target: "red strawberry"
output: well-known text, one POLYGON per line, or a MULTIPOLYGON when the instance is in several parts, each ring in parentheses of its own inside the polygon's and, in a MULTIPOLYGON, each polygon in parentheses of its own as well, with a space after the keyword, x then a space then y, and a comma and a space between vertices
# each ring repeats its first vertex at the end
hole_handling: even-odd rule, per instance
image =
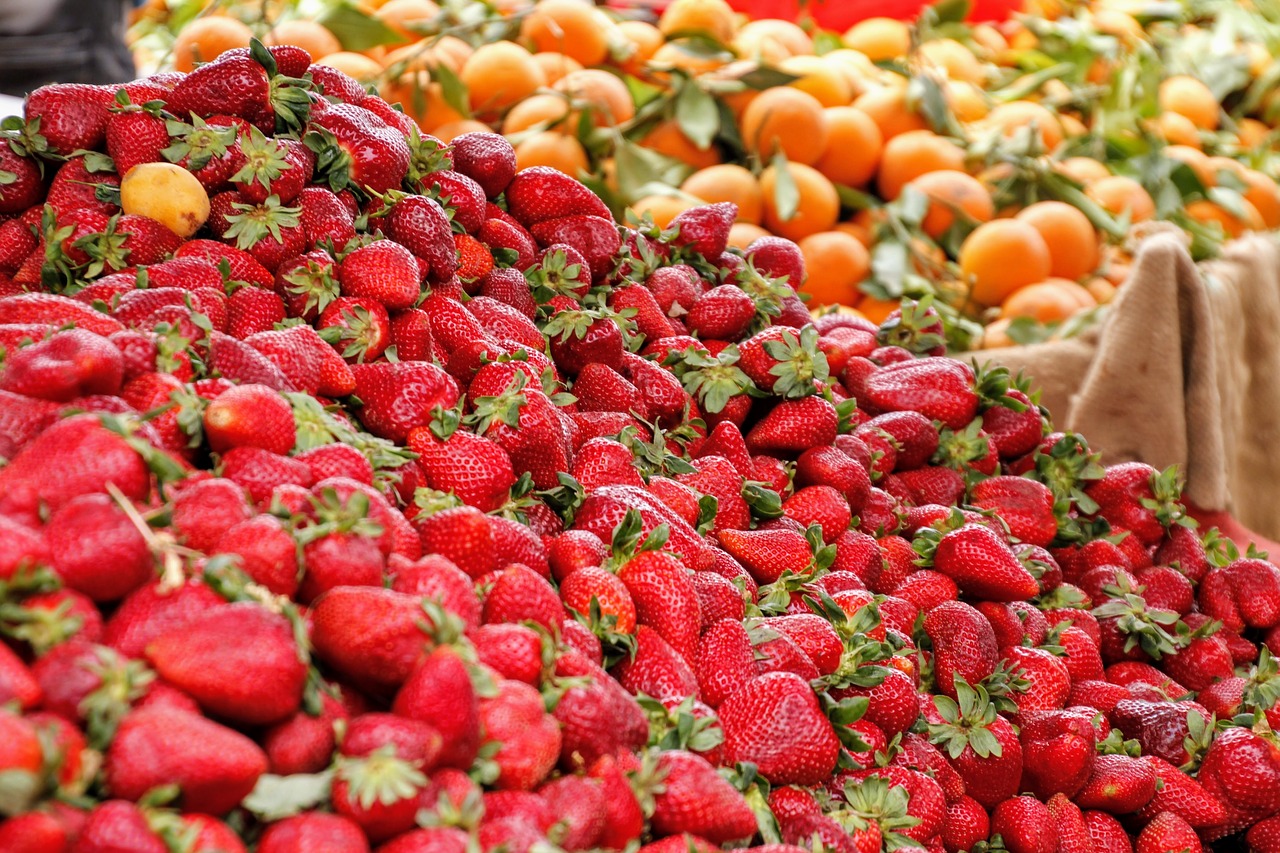
POLYGON ((564 618, 564 609, 553 587, 541 576, 528 567, 514 562, 491 578, 492 585, 484 601, 483 620, 486 624, 532 622, 554 635, 564 618))
POLYGON ((457 257, 449 220, 443 208, 433 198, 417 195, 408 195, 393 203, 384 221, 387 235, 393 240, 407 248, 416 256, 428 262, 434 280, 445 280, 457 270, 457 257))
POLYGON ((0 376, 0 388, 27 396, 62 402, 93 394, 118 395, 123 377, 123 363, 119 350, 105 338, 84 330, 68 329, 9 355, 0 376))
POLYGON ((454 169, 476 181, 489 198, 497 198, 507 187, 516 174, 516 158, 512 145, 502 135, 486 132, 475 132, 458 135, 451 143, 454 169))
POLYGON ((45 541, 52 566, 64 584, 98 601, 118 600, 150 579, 154 570, 154 557, 141 533, 111 497, 104 494, 84 494, 69 501, 54 514, 45 530, 45 541))
POLYGON ((453 649, 441 645, 423 658, 413 670, 395 698, 392 711, 398 715, 429 723, 441 734, 445 746, 439 760, 441 766, 467 768, 472 764, 479 748, 481 735, 479 704, 466 665, 453 649))
POLYGON ((591 215, 612 222, 612 216, 607 207, 598 197, 578 181, 551 167, 533 167, 522 170, 515 175, 506 188, 507 209, 514 218, 527 227, 540 222, 575 215, 591 215))
POLYGON ((679 229, 673 241, 676 245, 690 249, 708 259, 718 258, 726 249, 730 230, 737 217, 738 207, 729 201, 713 204, 701 205, 679 213, 672 222, 672 226, 679 229))
POLYGON ((136 800, 156 786, 176 783, 181 791, 181 802, 185 808, 214 815, 226 814, 247 796, 266 769, 266 757, 252 741, 233 731, 203 718, 185 712, 151 708, 133 711, 123 721, 105 756, 103 772, 114 794, 136 800))
POLYGON ((288 402, 275 390, 263 385, 250 384, 237 386, 222 393, 209 404, 204 413, 204 432, 214 452, 223 452, 238 447, 256 447, 281 455, 288 453, 294 446, 297 432, 292 410, 288 402))
MULTIPOLYGON (((60 218, 76 210, 87 209, 109 216, 119 212, 118 203, 97 199, 98 187, 110 188, 119 186, 120 176, 110 171, 93 171, 90 166, 98 167, 98 162, 88 160, 84 155, 71 158, 59 168, 50 185, 46 203, 51 206, 60 218)), ((21 224, 21 219, 14 224, 21 224)))
POLYGON ((658 772, 664 774, 663 790, 654 797, 654 812, 650 824, 655 835, 671 835, 688 832, 718 843, 752 837, 756 831, 755 816, 742 794, 716 773, 714 768, 698 755, 682 750, 673 750, 662 753, 658 761, 658 772))
POLYGON ((881 411, 916 411, 953 429, 961 429, 972 420, 977 411, 978 397, 974 390, 974 380, 971 370, 961 363, 943 358, 925 358, 886 366, 875 372, 866 381, 865 393, 872 404, 881 411))
POLYGON ((928 613, 924 622, 924 631, 933 642, 935 674, 938 690, 954 698, 956 690, 955 679, 957 675, 970 684, 976 684, 993 672, 997 662, 997 650, 994 633, 986 619, 971 606, 957 601, 940 604, 928 613))
POLYGON ((1054 853, 1059 848, 1054 819, 1049 810, 1042 802, 1031 797, 1019 796, 1001 802, 994 810, 991 817, 991 830, 1001 836, 1009 853, 1054 853))
POLYGON ((1038 594, 1039 586, 1035 579, 994 531, 982 525, 968 524, 942 536, 933 554, 932 565, 934 569, 952 578, 963 592, 991 601, 1008 601, 1025 600, 1038 594))
POLYGON ((267 827, 259 842, 258 850, 262 853, 306 853, 312 851, 322 853, 368 853, 368 843, 359 825, 344 816, 313 812, 306 812, 276 822, 267 827))
POLYGON ((958 698, 953 700, 945 696, 935 696, 936 721, 929 724, 929 739, 939 747, 963 779, 967 793, 987 808, 992 808, 1011 797, 1018 791, 1024 764, 1022 751, 1016 731, 1008 721, 998 716, 984 688, 971 686, 959 678, 952 686, 958 698))
POLYGON ((425 194, 437 199, 446 210, 452 213, 451 220, 461 226, 466 234, 474 234, 479 231, 486 217, 486 202, 485 193, 478 183, 467 176, 451 170, 446 169, 433 172, 423 177, 419 182, 425 194))
POLYGON ((1156 790, 1156 776, 1150 765, 1138 759, 1125 755, 1099 755, 1095 761, 1093 772, 1083 788, 1075 795, 1074 800, 1081 808, 1102 810, 1115 814, 1125 814, 1135 811, 1145 805, 1154 797, 1156 790))
POLYGON ((265 132, 270 132, 277 128, 296 130, 305 124, 310 105, 305 89, 292 86, 287 72, 298 67, 278 69, 276 55, 256 42, 251 49, 227 52, 214 61, 199 67, 176 84, 168 100, 168 109, 178 115, 185 116, 192 113, 203 116, 226 114, 243 118, 265 132))
POLYGON ((406 445, 419 455, 419 463, 431 488, 456 494, 463 502, 487 512, 497 509, 507 498, 507 493, 516 480, 508 454, 500 446, 484 438, 462 430, 456 431, 443 440, 437 438, 431 427, 417 427, 409 432, 406 445))
POLYGON ((644 694, 662 702, 671 701, 678 702, 697 693, 697 680, 689 664, 655 631, 642 623, 636 630, 635 656, 624 659, 613 668, 612 674, 627 691, 635 695, 644 694))
POLYGON ((349 297, 376 299, 389 310, 400 310, 412 307, 419 297, 420 277, 416 261, 408 249, 391 240, 381 240, 357 249, 343 260, 338 272, 342 295, 349 297))
POLYGON ((165 122, 154 105, 133 104, 125 92, 121 91, 116 96, 115 103, 106 121, 105 130, 106 149, 115 165, 117 174, 123 178, 135 165, 164 161, 163 152, 170 144, 169 134, 165 122))
POLYGON ((312 639, 319 656, 342 673, 360 682, 383 687, 399 686, 409 676, 423 651, 426 638, 424 632, 429 627, 417 598, 397 592, 373 587, 336 587, 317 600, 312 609, 313 622, 312 639))
POLYGON ((1156 545, 1164 536, 1166 528, 1186 513, 1179 501, 1180 496, 1176 468, 1160 472, 1148 465, 1135 462, 1109 466, 1103 478, 1089 485, 1085 493, 1099 505, 1098 514, 1116 527, 1122 527, 1130 531, 1146 546, 1156 545))
POLYGON ((1059 793, 1072 797, 1082 788, 1091 775, 1096 752, 1097 732, 1087 715, 1067 710, 1031 711, 1020 715, 1021 725, 1019 736, 1024 759, 1022 788, 1030 791, 1043 798, 1059 793))
POLYGON ((618 571, 618 577, 626 587, 635 604, 638 621, 653 628, 689 663, 695 659, 701 616, 697 595, 684 565, 672 555, 654 551, 644 551, 627 561, 618 571))
POLYGON ((240 567, 254 582, 262 585, 274 594, 292 596, 297 592, 299 572, 296 541, 280 521, 273 516, 264 514, 232 524, 224 529, 212 552, 237 555, 240 560, 240 567))
POLYGON ((286 138, 270 139, 255 127, 240 135, 238 142, 240 154, 237 160, 238 169, 229 179, 244 198, 251 203, 261 203, 274 194, 284 205, 293 202, 310 181, 316 160, 315 154, 300 141, 286 138))
POLYGON ((720 706, 719 715, 725 735, 725 762, 752 761, 772 784, 815 784, 826 779, 834 769, 840 743, 831 724, 824 715, 810 686, 801 678, 790 673, 769 673, 743 685, 720 706))
POLYGON ((348 187, 355 190, 382 193, 400 186, 408 171, 412 155, 403 132, 364 107, 352 104, 335 104, 314 115, 308 134, 308 145, 317 152, 317 172, 326 175, 329 184, 335 191, 348 187))
POLYGON ((839 417, 835 408, 831 403, 819 396, 810 396, 797 400, 784 400, 779 403, 754 426, 746 436, 748 447, 753 453, 798 453, 813 447, 832 444, 839 428, 839 417))
POLYGON ((691 331, 698 333, 701 337, 728 340, 735 340, 741 337, 755 317, 756 309, 755 303, 751 296, 735 285, 720 285, 700 294, 689 309, 685 321, 691 331))
POLYGON ((459 392, 455 381, 440 368, 428 362, 353 364, 352 371, 356 381, 356 393, 362 404, 360 415, 365 427, 376 435, 403 443, 412 428, 429 425, 434 407, 450 408, 457 403, 459 392))
POLYGON ((495 784, 501 790, 533 790, 555 766, 561 747, 561 733, 555 718, 549 715, 537 690, 529 685, 518 681, 505 680, 499 683, 497 695, 480 703, 480 720, 486 736, 486 742, 498 745, 491 758, 498 766, 499 774, 495 784))
POLYGON ((567 244, 580 252, 593 274, 593 279, 599 280, 611 268, 611 262, 621 247, 621 239, 611 216, 585 215, 578 214, 536 222, 530 226, 531 233, 541 246, 546 247, 557 244, 567 244))

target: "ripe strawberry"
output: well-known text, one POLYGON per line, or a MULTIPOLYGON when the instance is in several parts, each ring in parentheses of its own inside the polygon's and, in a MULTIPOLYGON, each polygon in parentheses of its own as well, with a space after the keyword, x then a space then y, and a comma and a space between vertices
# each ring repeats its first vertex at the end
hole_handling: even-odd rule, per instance
POLYGON ((179 631, 164 634, 147 645, 147 657, 163 678, 194 697, 209 713, 240 724, 260 725, 278 722, 298 709, 307 675, 287 620, 255 604, 236 604, 208 612, 185 624, 179 631))
POLYGON ((442 735, 444 747, 439 760, 440 767, 471 767, 479 748, 481 735, 479 703, 466 666, 455 650, 446 646, 439 646, 419 661, 396 696, 392 709, 395 714, 429 723, 442 735))
POLYGON ((410 674, 423 650, 428 626, 417 598, 400 593, 374 587, 336 587, 317 600, 312 609, 312 638, 317 654, 338 671, 358 682, 386 688, 401 685, 410 674))
POLYGON ((279 69, 275 53, 282 52, 279 47, 270 52, 258 42, 249 49, 224 53, 215 61, 199 67, 176 84, 168 100, 168 109, 178 116, 227 114, 245 119, 266 133, 278 129, 298 129, 306 122, 310 106, 305 89, 296 87, 287 72, 298 67, 279 69))
POLYGON ((411 307, 419 297, 420 276, 414 256, 406 248, 391 240, 380 240, 357 249, 343 260, 338 271, 342 294, 348 297, 374 299, 380 302, 389 310, 401 310, 411 307))
POLYGON ((227 300, 227 331, 231 336, 243 340, 255 334, 272 330, 286 319, 286 309, 282 298, 272 291, 254 287, 244 287, 235 291, 227 300))
POLYGON ((194 114, 188 122, 167 119, 166 126, 171 142, 161 153, 166 160, 182 166, 195 175, 205 189, 211 193, 223 189, 242 164, 243 157, 237 136, 240 126, 231 117, 214 117, 209 123, 194 114))
POLYGON ((1092 772, 1096 751, 1097 733, 1090 719, 1083 714, 1067 710, 1046 710, 1020 713, 1021 725, 1019 735, 1024 760, 1023 767, 1022 787, 1045 799, 1058 792, 1073 797, 1087 782, 1092 772))
POLYGON ((429 425, 433 409, 438 406, 448 409, 456 404, 459 394, 457 383, 440 368, 427 362, 359 364, 351 366, 356 382, 355 392, 362 404, 360 416, 364 426, 376 435, 402 443, 413 428, 429 425))
POLYGON ((1164 536, 1166 528, 1186 513, 1178 500, 1180 495, 1175 468, 1160 472, 1148 465, 1140 463, 1124 463, 1109 467, 1104 476, 1086 489, 1086 494, 1099 505, 1098 514, 1116 527, 1122 527, 1130 531, 1146 546, 1156 545, 1164 536))
POLYGON ((263 385, 250 384, 237 386, 220 394, 206 407, 203 418, 205 434, 214 452, 223 452, 238 447, 256 447, 281 455, 288 453, 294 446, 297 432, 292 410, 288 403, 276 390, 263 385))
POLYGON ((1053 818, 1048 808, 1037 799, 1025 796, 1018 796, 1003 801, 993 810, 991 818, 991 829, 1001 837, 1010 853, 1054 853, 1058 848, 1058 840, 1053 818))
POLYGON ((560 593, 566 607, 571 608, 584 616, 592 614, 593 608, 598 608, 601 617, 606 620, 604 626, 620 634, 634 633, 637 621, 637 614, 634 601, 624 582, 612 573, 596 566, 583 566, 563 579, 560 585, 560 593))
POLYGON ((618 577, 626 587, 635 604, 638 622, 653 628, 689 663, 695 659, 701 616, 697 595, 684 565, 671 554, 653 551, 643 551, 630 559, 618 570, 618 577))
POLYGON ((114 395, 120 392, 123 375, 123 361, 119 350, 103 337, 81 329, 68 329, 13 353, 6 359, 3 372, 0 376, 0 389, 41 399, 63 402, 82 396, 97 394, 114 395))
POLYGON ((469 290, 493 270, 493 258, 487 246, 468 234, 454 234, 453 238, 459 257, 457 273, 464 285, 472 285, 469 290))
POLYGON ((554 589, 544 578, 525 565, 513 562, 491 579, 492 585, 484 601, 483 620, 486 624, 532 622, 554 635, 558 630, 565 614, 561 602, 554 589))
POLYGON ((576 215, 594 216, 612 222, 612 214, 598 197, 578 181, 559 171, 548 167, 533 167, 518 171, 506 188, 507 203, 511 216, 527 227, 540 222, 576 215))
POLYGON ((392 126, 365 107, 351 104, 334 104, 315 115, 308 130, 307 143, 317 154, 317 173, 325 175, 331 188, 336 191, 348 187, 354 190, 382 193, 400 186, 408 171, 412 155, 403 131, 392 126))
POLYGON ((497 696, 480 702, 480 718, 486 737, 486 742, 498 745, 491 758, 498 766, 499 774, 494 784, 501 790, 533 790, 554 767, 560 752, 561 734, 556 720, 546 712, 541 696, 533 686, 517 681, 505 680, 498 683, 497 696))
POLYGON ((395 747, 388 745, 371 756, 357 758, 345 757, 339 760, 334 777, 332 800, 336 812, 358 824, 368 838, 376 844, 407 831, 413 827, 420 794, 427 784, 427 777, 414 764, 395 755, 395 747))
POLYGON ((624 659, 613 668, 612 673, 622 687, 632 694, 650 696, 661 702, 671 701, 678 702, 697 693, 697 680, 689 664, 656 631, 642 623, 637 629, 634 656, 624 659))
POLYGON ((1195 831, 1185 820, 1171 812, 1164 812, 1152 819, 1142 831, 1137 840, 1135 853, 1161 853, 1168 850, 1185 850, 1189 853, 1198 853, 1203 849, 1199 838, 1195 831))
POLYGON ((985 809, 972 797, 964 796, 948 806, 941 835, 945 849, 958 851, 972 849, 975 844, 986 839, 990 832, 989 818, 985 809))
POLYGON ((976 413, 979 398, 974 390, 974 378, 969 368, 957 362, 942 358, 926 358, 885 366, 866 379, 865 392, 870 402, 881 411, 916 411, 953 429, 961 429, 971 421, 976 413))
POLYGON ((270 139, 254 126, 239 136, 238 144, 240 155, 236 158, 238 169, 229 179, 244 198, 251 203, 261 203, 274 194, 284 205, 296 200, 311 178, 316 162, 315 154, 299 140, 284 138, 270 139))
POLYGON ((306 853, 310 851, 340 853, 366 853, 369 849, 368 842, 358 824, 344 816, 313 812, 305 812, 276 822, 267 827, 259 842, 258 850, 262 853, 306 853))
POLYGON ((652 831, 658 835, 673 835, 684 832, 692 833, 716 843, 752 837, 756 831, 755 816, 742 794, 715 772, 714 768, 701 757, 685 750, 671 750, 661 754, 657 766, 658 772, 664 774, 662 791, 654 797, 654 813, 651 819, 652 831))
POLYGON ((830 444, 834 441, 839 425, 839 417, 835 408, 831 403, 819 396, 811 396, 796 400, 784 400, 775 405, 749 432, 746 437, 748 448, 754 453, 799 453, 810 448, 830 444))
POLYGON ((966 683, 975 684, 994 672, 998 657, 994 633, 986 619, 975 608, 961 602, 947 602, 937 606, 926 615, 923 629, 933 643, 935 675, 938 690, 954 698, 956 690, 955 676, 960 676, 966 683))
POLYGON ((804 259, 796 243, 781 237, 768 236, 758 238, 748 245, 745 253, 746 257, 762 274, 774 278, 785 278, 794 290, 804 282, 806 275, 804 259))
POLYGON ((112 498, 104 494, 83 494, 66 503, 51 518, 44 530, 45 545, 53 568, 64 584, 98 601, 117 601, 150 579, 154 569, 154 558, 143 536, 112 498))
POLYGON ((272 195, 260 202, 250 202, 241 193, 231 192, 214 197, 216 213, 211 214, 210 227, 216 230, 225 227, 220 236, 223 240, 248 253, 272 274, 285 263, 302 254, 307 248, 306 236, 300 221, 301 207, 285 205, 278 196, 272 195))
MULTIPOLYGON (((16 140, 6 139, 6 144, 0 146, 0 172, 5 172, 6 182, 0 192, 0 215, 19 214, 40 202, 44 192, 43 173, 35 158, 25 154, 25 150, 16 140)), ((43 258, 37 258, 37 262, 41 262, 43 258)))
POLYGON ((116 95, 115 102, 105 123, 105 140, 107 152, 114 162, 117 173, 123 178, 135 165, 163 161, 163 151, 170 145, 169 132, 156 104, 133 104, 126 93, 122 91, 116 95))
POLYGON ((1125 755, 1099 755, 1095 761, 1093 772, 1083 788, 1075 795, 1074 800, 1081 808, 1102 810, 1115 814, 1126 814, 1140 809, 1154 797, 1156 790, 1156 775, 1150 765, 1138 759, 1125 755))
POLYGON ((929 739, 940 748, 964 781, 966 791, 988 809, 1011 797, 1017 792, 1024 765, 1023 755, 1016 731, 1008 721, 998 716, 983 687, 973 687, 957 677, 953 687, 958 698, 953 700, 945 696, 935 696, 936 716, 929 726, 929 739))
POLYGON ((248 795, 267 766, 266 757, 256 745, 242 735, 203 718, 188 713, 157 708, 134 711, 124 719, 105 756, 104 773, 112 791, 119 796, 135 800, 157 785, 177 783, 181 790, 181 802, 185 808, 214 815, 226 814, 248 795))
POLYGON ((790 673, 769 673, 745 684, 732 694, 718 709, 725 736, 725 762, 752 761, 772 784, 814 784, 827 778, 833 770, 840 747, 840 742, 829 720, 824 716, 812 689, 802 678, 790 673), (781 743, 792 744, 789 749, 779 749, 781 743))
POLYGON ((417 454, 428 486, 441 491, 454 493, 465 503, 486 512, 495 511, 506 499, 509 491, 516 481, 509 456, 500 446, 484 438, 462 430, 456 431, 442 441, 429 427, 418 427, 409 431, 406 445, 417 454))
POLYGON ((567 244, 580 252, 593 275, 593 280, 601 280, 621 246, 621 239, 611 216, 586 215, 578 214, 536 222, 528 227, 540 246, 547 247, 557 244, 567 244))
POLYGON ((473 132, 458 136, 452 142, 453 167, 457 171, 471 178, 478 183, 489 198, 497 198, 507 187, 516 174, 516 162, 515 153, 511 143, 499 134, 486 132, 473 132))
POLYGON ((485 193, 478 183, 467 176, 451 170, 446 169, 432 172, 420 179, 418 183, 423 188, 423 194, 437 199, 451 216, 451 220, 462 227, 463 231, 469 235, 479 231, 486 217, 486 202, 485 193))
MULTIPOLYGON (((92 171, 90 163, 95 169, 99 164, 82 156, 69 158, 58 170, 49 186, 49 191, 45 201, 61 218, 77 210, 88 209, 110 217, 119 211, 119 205, 113 202, 101 200, 97 197, 98 187, 110 188, 119 187, 120 176, 110 171, 92 171)), ((24 225, 23 219, 15 220, 15 225, 24 225)), ((33 237, 30 231, 24 228, 27 237, 33 237)), ((36 248, 33 242, 26 252, 36 248)))
POLYGON ((994 531, 982 525, 968 524, 942 536, 932 557, 932 567, 955 580, 962 591, 991 601, 1011 601, 1029 599, 1038 593, 1039 587, 1035 579, 994 531))
POLYGON ((1227 807, 1229 820, 1241 811, 1271 813, 1276 809, 1280 794, 1274 786, 1274 781, 1280 773, 1280 752, 1272 742, 1244 728, 1228 728, 1217 735, 1202 762, 1198 780, 1210 794, 1218 799, 1227 807))

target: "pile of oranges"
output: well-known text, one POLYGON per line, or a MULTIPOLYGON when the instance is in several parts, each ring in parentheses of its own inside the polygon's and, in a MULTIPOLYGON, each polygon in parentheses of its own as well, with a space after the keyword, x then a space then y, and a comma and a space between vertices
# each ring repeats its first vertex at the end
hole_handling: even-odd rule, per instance
POLYGON ((807 259, 809 307, 845 306, 879 323, 905 296, 933 295, 950 320, 954 346, 997 346, 1063 332, 1109 301, 1128 275, 1134 228, 1149 220, 1170 220, 1187 231, 1196 256, 1209 256, 1223 240, 1280 226, 1280 199, 1272 148, 1277 66, 1261 38, 1280 26, 1246 4, 1198 4, 1196 13, 1163 7, 1154 18, 1137 0, 1027 0, 1027 13, 1002 24, 964 23, 964 3, 946 2, 913 23, 871 17, 839 35, 783 20, 744 20, 723 0, 673 0, 657 19, 642 20, 580 0, 501 0, 487 4, 424 0, 360 0, 335 17, 324 2, 222 2, 179 28, 164 29, 173 2, 144 5, 134 29, 140 61, 186 70, 256 36, 304 47, 320 62, 368 83, 440 139, 494 127, 513 141, 521 167, 548 165, 584 179, 616 208, 665 226, 683 209, 705 202, 734 201, 740 210, 731 243, 741 246, 768 232, 798 241, 807 259), (362 27, 352 27, 351 14, 367 16, 362 27))

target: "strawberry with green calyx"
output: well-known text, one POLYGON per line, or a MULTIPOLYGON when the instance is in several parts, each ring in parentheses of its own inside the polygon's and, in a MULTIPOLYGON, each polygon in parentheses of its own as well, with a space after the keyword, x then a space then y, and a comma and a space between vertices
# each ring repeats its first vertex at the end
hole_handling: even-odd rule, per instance
POLYGON ((3 735, 0 750, 0 816, 9 818, 29 810, 38 797, 43 786, 43 749, 38 731, 34 725, 24 718, 7 710, 0 710, 0 731, 3 735))
POLYGON ((303 139, 306 144, 316 155, 316 174, 324 179, 335 192, 348 188, 358 193, 377 194, 400 187, 409 171, 413 155, 404 134, 365 107, 349 104, 335 104, 314 116, 303 139))
MULTIPOLYGON (((564 441, 554 403, 539 389, 530 385, 528 376, 523 370, 512 370, 509 384, 499 394, 477 396, 473 398, 474 411, 465 421, 477 433, 495 442, 510 454, 514 471, 531 473, 536 486, 542 490, 559 486, 558 472, 569 471, 569 452, 564 441)), ((478 373, 470 392, 475 390, 481 377, 478 373)))
POLYGON ((881 345, 902 347, 919 356, 940 356, 945 353, 946 341, 942 318, 933 304, 933 296, 926 296, 918 301, 904 297, 901 307, 892 311, 880 325, 877 337, 881 345))
POLYGON ((588 308, 563 308, 554 312, 542 327, 542 333, 549 341, 551 353, 557 366, 566 373, 576 375, 588 364, 595 363, 617 370, 621 368, 625 346, 623 332, 618 321, 623 318, 608 309, 588 308))
MULTIPOLYGON (((750 572, 760 584, 775 584, 788 572, 798 580, 807 581, 825 572, 834 560, 835 548, 824 543, 819 529, 801 534, 789 529, 779 528, 767 530, 721 530, 718 535, 721 546, 750 572)), ((770 600, 770 595, 762 590, 760 601, 770 600)))
POLYGON ((251 127, 248 131, 240 134, 238 142, 239 152, 236 162, 239 167, 228 179, 249 203, 260 203, 274 195, 284 204, 293 203, 310 180, 315 163, 315 154, 301 142, 286 138, 269 138, 256 127, 251 127))
POLYGON ((996 532, 983 525, 963 524, 946 532, 929 527, 917 532, 912 544, 918 556, 917 565, 932 568, 952 578, 964 592, 989 601, 1012 601, 1025 600, 1038 594, 1040 585, 996 532))
POLYGON ((682 352, 673 352, 661 363, 671 369, 681 381, 686 391, 694 397, 703 411, 713 414, 722 413, 734 399, 746 396, 757 389, 755 384, 739 365, 741 355, 737 346, 729 345, 714 356, 697 348, 690 347, 682 352))
MULTIPOLYGON (((227 212, 221 215, 227 224, 222 239, 249 253, 269 271, 276 271, 287 261, 301 254, 306 249, 306 239, 300 223, 301 208, 287 206, 278 195, 270 195, 258 203, 247 201, 241 193, 231 193, 224 204, 227 212)), ((224 193, 216 198, 229 195, 224 193)))
POLYGON ((55 647, 75 638, 95 642, 101 642, 103 626, 102 618, 89 598, 68 588, 51 592, 32 595, 20 601, 0 601, 0 633, 30 648, 38 658, 55 647))
POLYGON ((799 331, 783 327, 769 327, 739 345, 739 367, 760 389, 772 392, 786 399, 797 399, 817 393, 819 384, 829 379, 826 357, 817 347, 818 331, 810 325, 799 331))
POLYGON ((385 352, 390 345, 390 317, 385 307, 376 299, 343 296, 333 299, 319 315, 317 328, 322 338, 336 349, 349 364, 359 364, 374 361, 385 352))
POLYGON ((311 105, 308 93, 309 80, 283 76, 271 51, 254 39, 248 50, 230 51, 214 61, 199 67, 177 83, 168 100, 168 110, 179 116, 195 114, 205 117, 227 114, 245 119, 264 132, 296 132, 307 123, 311 105))
POLYGON ((1258 660, 1245 676, 1231 676, 1206 687, 1198 693, 1197 699, 1203 706, 1220 719, 1232 718, 1240 714, 1265 715, 1273 729, 1280 720, 1280 711, 1275 707, 1280 700, 1280 667, 1268 648, 1264 645, 1259 652, 1258 660))
POLYGON ((753 837, 757 829, 756 817, 743 796, 732 784, 717 774, 711 765, 694 753, 679 749, 661 752, 657 760, 657 771, 661 780, 654 792, 654 810, 651 820, 652 831, 659 835, 672 835, 687 832, 721 843, 753 837))
POLYGON ((553 244, 543 250, 536 263, 524 270, 524 274, 534 298, 538 303, 546 303, 556 296, 567 296, 575 300, 584 299, 591 287, 591 270, 578 250, 566 244, 553 244))
POLYGON ((1132 532, 1146 546, 1156 545, 1165 537, 1167 529, 1175 524, 1195 526, 1194 520, 1187 516, 1185 507, 1181 503, 1181 486, 1177 465, 1160 472, 1150 466, 1135 462, 1115 465, 1107 468, 1102 477, 1088 487, 1087 494, 1097 506, 1095 513, 1105 519, 1114 527, 1121 527, 1132 532))
POLYGON ((990 438, 982 429, 980 417, 967 424, 963 429, 957 430, 946 428, 940 430, 938 449, 931 460, 935 465, 944 466, 960 472, 972 480, 996 474, 999 466, 999 458, 990 438))
POLYGON ((394 745, 388 745, 370 755, 358 757, 340 756, 334 774, 332 797, 336 813, 354 821, 373 842, 381 842, 404 832, 414 827, 420 794, 428 783, 426 775, 411 763, 397 756, 394 745))
MULTIPOLYGON (((725 734, 724 757, 726 762, 753 762, 772 784, 816 784, 828 778, 834 770, 841 751, 841 739, 809 684, 796 674, 773 671, 739 687, 719 708, 719 717, 725 734), (790 744, 790 748, 780 748, 783 743, 790 744)), ((853 707, 847 717, 855 714, 857 709, 853 707)))
POLYGON ((316 249, 300 255, 286 262, 276 270, 275 283, 277 291, 285 298, 290 316, 313 321, 340 295, 336 263, 332 256, 324 250, 316 249))
POLYGON ((933 698, 940 722, 929 723, 929 740, 940 747, 963 779, 969 794, 989 809, 1017 792, 1023 770, 1023 754, 1017 735, 1011 724, 999 716, 986 691, 981 685, 973 687, 957 674, 953 684, 957 699, 940 695, 933 698))
POLYGON ((194 174, 207 191, 217 190, 230 180, 237 167, 239 147, 237 136, 238 126, 220 119, 210 124, 197 115, 191 115, 190 123, 170 118, 165 123, 171 142, 161 153, 165 161, 183 166, 194 174))
POLYGON ((106 150, 115 164, 117 173, 123 178, 135 165, 164 161, 163 151, 171 144, 164 111, 166 104, 162 101, 151 101, 141 104, 134 104, 125 89, 121 88, 117 93, 106 124, 105 134, 106 150))
POLYGON ((781 455, 798 454, 813 447, 832 444, 841 429, 842 417, 855 406, 852 400, 842 401, 839 408, 821 395, 814 395, 793 399, 784 399, 778 403, 750 429, 746 436, 748 449, 755 454, 774 454, 781 455))
POLYGON ((1121 660, 1161 659, 1163 655, 1175 653, 1184 643, 1170 631, 1178 624, 1180 617, 1176 612, 1149 608, 1140 594, 1130 589, 1123 578, 1120 586, 1107 588, 1111 598, 1093 609, 1093 615, 1097 618, 1101 632, 1100 650, 1106 663, 1121 660))
POLYGON ((44 192, 43 168, 22 142, 7 130, 8 125, 0 125, 4 129, 0 136, 0 214, 16 215, 40 203, 44 192))
MULTIPOLYGON (((833 813, 839 824, 850 835, 856 852, 883 850, 891 851, 920 846, 904 833, 920 825, 921 819, 910 814, 908 805, 910 798, 906 787, 880 775, 873 774, 859 780, 847 781, 841 793, 846 805, 840 807, 833 813)), ((800 826, 789 829, 788 836, 804 826, 802 821, 800 826)))

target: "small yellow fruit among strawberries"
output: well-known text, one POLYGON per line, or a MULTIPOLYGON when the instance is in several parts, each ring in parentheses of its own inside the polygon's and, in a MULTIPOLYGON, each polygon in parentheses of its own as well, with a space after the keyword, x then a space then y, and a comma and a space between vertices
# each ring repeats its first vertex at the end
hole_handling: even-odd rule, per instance
POLYGON ((121 206, 125 213, 145 216, 161 223, 180 236, 186 238, 191 236, 203 226, 210 214, 210 202, 207 192, 196 177, 185 168, 171 163, 153 162, 136 165, 127 172, 120 184, 121 206))

